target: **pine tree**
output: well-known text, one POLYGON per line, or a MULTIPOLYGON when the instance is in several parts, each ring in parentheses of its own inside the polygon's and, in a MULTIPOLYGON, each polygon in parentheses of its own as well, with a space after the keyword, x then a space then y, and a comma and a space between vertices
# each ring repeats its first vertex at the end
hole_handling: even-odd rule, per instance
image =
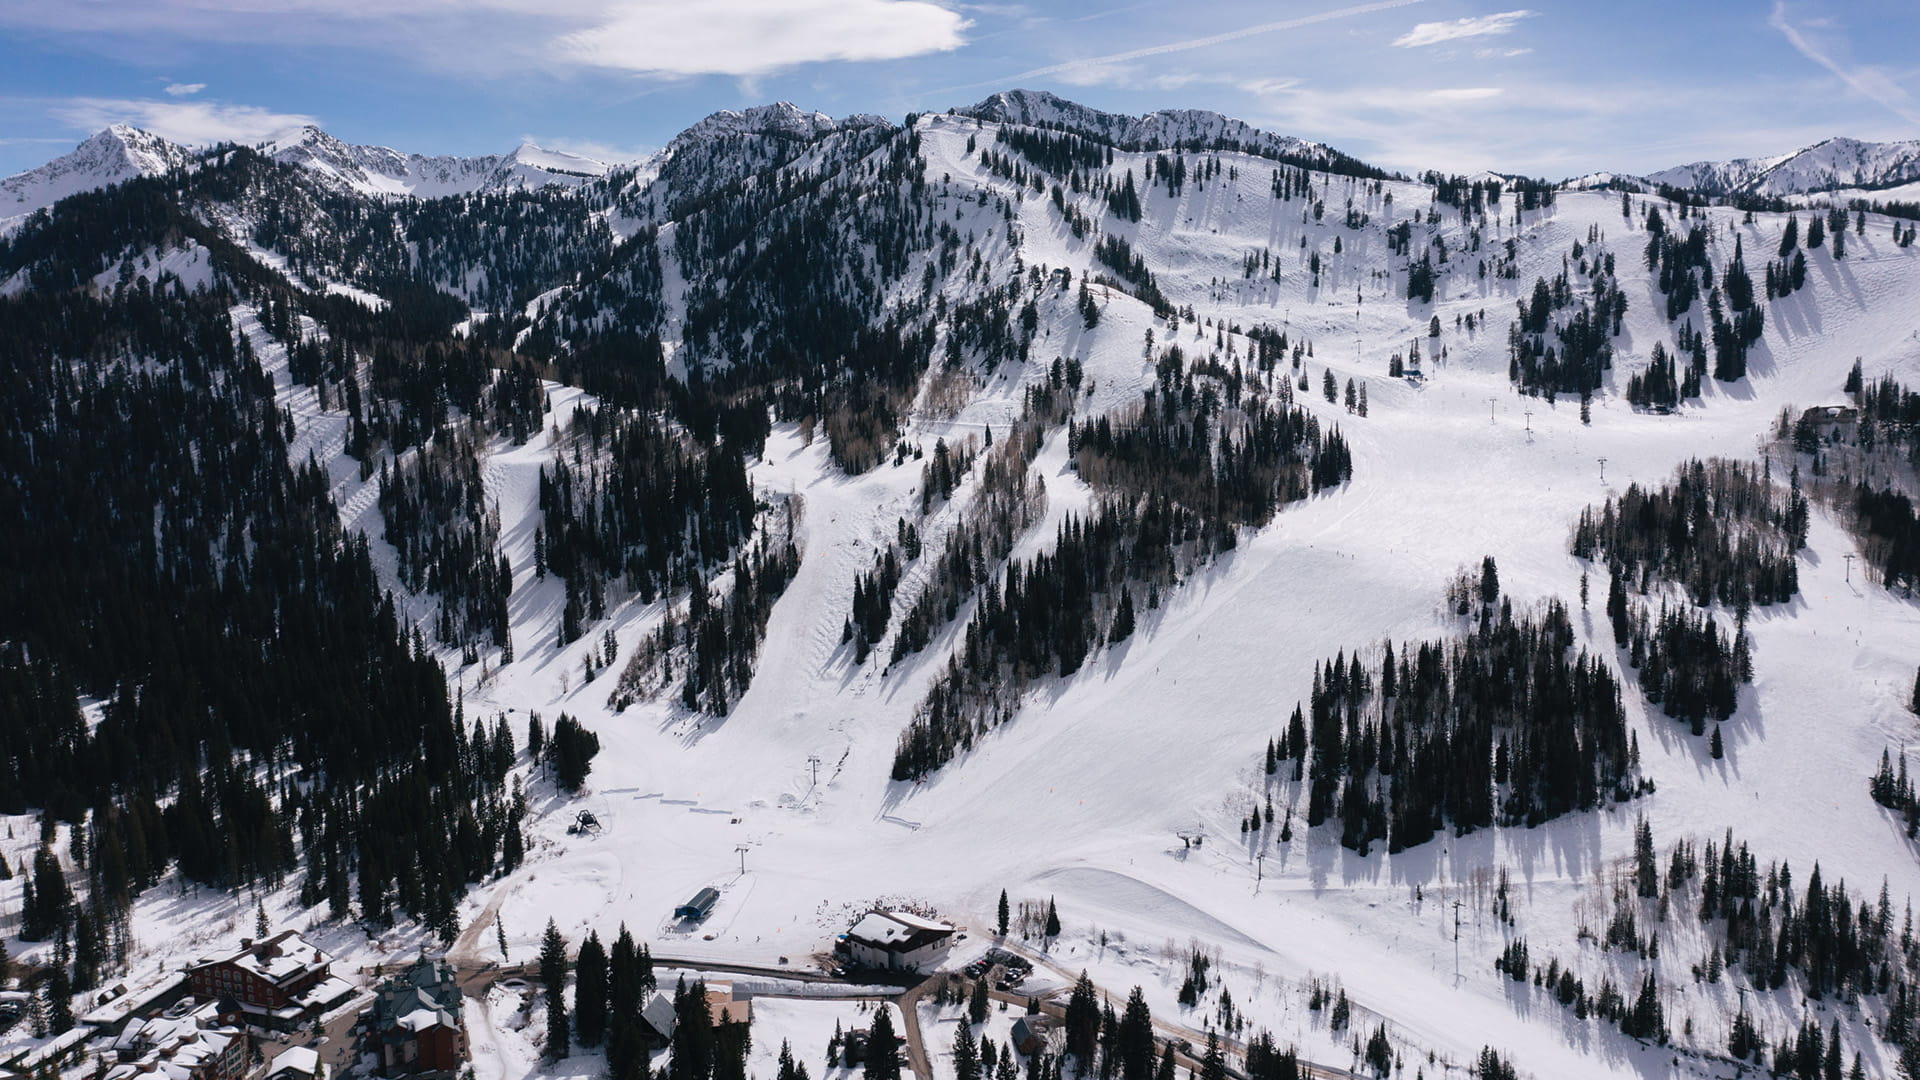
POLYGON ((1009 897, 1004 887, 1000 893, 997 912, 997 923, 998 935, 1003 938, 1007 935, 1009 929, 1010 915, 1009 897))
POLYGON ((547 993, 552 997, 558 997, 562 994, 568 967, 565 938, 560 934, 554 921, 551 917, 542 937, 542 947, 539 959, 539 976, 547 993))
POLYGON ((55 964, 47 985, 49 1004, 49 1034, 58 1036, 72 1029, 75 1021, 72 1005, 72 987, 65 964, 55 964))
POLYGON ((1135 628, 1135 612, 1130 590, 1123 585, 1113 621, 1109 631, 1109 644, 1118 644, 1130 637, 1135 628))
POLYGON ((1657 987, 1653 973, 1648 971, 1633 1005, 1621 1022, 1621 1031, 1631 1037, 1664 1043, 1667 1035, 1664 1023, 1663 1010, 1658 998, 1657 987))
POLYGON ((984 1023, 989 1011, 990 1001, 988 983, 984 976, 974 980, 969 999, 969 1021, 974 1024, 984 1023))
POLYGON ((1659 878, 1650 825, 1642 815, 1635 825, 1635 858, 1637 894, 1642 897, 1656 897, 1659 892, 1659 878))
POLYGON ((876 1006, 868 1040, 862 1080, 900 1080, 899 1043, 891 1018, 889 1006, 884 1002, 876 1006))
POLYGON ((1050 896, 1043 931, 1043 935, 1049 942, 1060 935, 1062 929, 1054 900, 1050 896))
POLYGON ((1154 1039, 1152 1018, 1141 988, 1136 985, 1130 994, 1120 1023, 1119 1040, 1121 1080, 1151 1080, 1154 1067, 1154 1039))
POLYGON ((1217 1031, 1209 1027, 1207 1046, 1203 1060, 1200 1080, 1226 1080, 1227 1074, 1224 1056, 1221 1049, 1217 1031))
POLYGON ((956 1024, 952 1052, 954 1069, 958 1080, 982 1080, 982 1072, 978 1048, 970 1024, 956 1024))
POLYGON ((676 1019, 667 1073, 669 1080, 709 1080, 713 1076, 715 1060, 715 1035, 704 982, 695 982, 690 988, 682 978, 676 985, 673 1002, 676 1019))
POLYGON ((1083 1067, 1090 1066, 1097 1039, 1100 1018, 1096 990, 1084 969, 1070 994, 1064 1017, 1065 1039, 1065 1051, 1079 1059, 1083 1067))
POLYGON ((563 996, 558 993, 550 993, 547 999, 546 1019, 547 1027, 543 1053, 548 1061, 557 1061, 569 1056, 571 1046, 569 1022, 563 996))
POLYGON ((607 954, 596 932, 590 931, 579 950, 575 963, 574 1022, 580 1043, 585 1046, 598 1046, 603 1042, 607 1028, 608 978, 607 954))

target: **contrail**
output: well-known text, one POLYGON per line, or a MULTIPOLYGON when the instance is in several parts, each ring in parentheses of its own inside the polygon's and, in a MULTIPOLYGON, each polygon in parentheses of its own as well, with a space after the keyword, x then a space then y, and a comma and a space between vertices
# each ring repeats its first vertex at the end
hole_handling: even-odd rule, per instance
POLYGON ((1845 68, 1818 47, 1787 21, 1784 4, 1777 0, 1768 22, 1783 34, 1791 45, 1804 56, 1828 70, 1858 94, 1876 102, 1911 123, 1920 124, 1920 111, 1915 108, 1905 91, 1872 69, 1852 70, 1845 68))
POLYGON ((991 81, 962 85, 951 89, 966 89, 994 85, 1004 85, 1057 74, 1074 69, 1126 62, 1143 58, 1206 47, 1254 36, 1360 15, 1413 5, 1423 0, 1379 0, 1379 1, 1291 19, 1261 24, 1211 36, 1148 47, 1105 56, 1078 59, 1034 69, 991 81))

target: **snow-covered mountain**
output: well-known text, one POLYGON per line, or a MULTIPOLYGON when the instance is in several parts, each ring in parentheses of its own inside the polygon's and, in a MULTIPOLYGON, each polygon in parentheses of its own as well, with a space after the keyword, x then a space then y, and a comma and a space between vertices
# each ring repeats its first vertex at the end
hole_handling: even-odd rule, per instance
POLYGON ((304 167, 335 184, 366 195, 432 198, 514 188, 535 188, 550 185, 572 186, 607 173, 608 164, 581 156, 525 144, 508 154, 470 157, 408 153, 381 146, 348 144, 311 125, 262 147, 275 160, 304 167))
MULTIPOLYGON (((1535 1077, 1722 1078, 1735 1010, 1755 1017, 1772 1046, 1812 1019, 1867 1052, 1866 1075, 1894 1075, 1879 1034, 1888 993, 1809 999, 1798 970, 1767 986, 1768 952, 1724 955, 1684 865, 1731 825, 1758 856, 1847 881, 1854 899, 1920 893, 1912 843, 1865 790, 1882 750, 1908 741, 1920 605, 1866 577, 1848 515, 1815 502, 1791 602, 1701 609, 1749 634, 1754 675, 1713 744, 1662 712, 1602 612, 1609 567, 1568 550, 1580 513, 1709 452, 1785 466, 1778 417, 1839 400, 1850 364, 1920 385, 1920 257, 1905 220, 1874 214, 1845 244, 1801 249, 1803 287, 1753 297, 1752 365, 1656 411, 1628 400, 1659 350, 1707 368, 1703 325, 1723 351, 1721 293, 1673 296, 1703 270, 1729 295, 1735 249, 1753 265, 1780 249, 1788 215, 1710 207, 1681 219, 1658 197, 1594 193, 1615 175, 1484 205, 1211 112, 1114 115, 1042 93, 1013 90, 954 113, 836 119, 783 103, 705 117, 632 172, 536 148, 469 159, 351 146, 310 128, 266 148, 296 170, 208 160, 178 197, 205 243, 181 253, 172 213, 91 250, 84 235, 2 253, 16 290, 73 288, 117 318, 118 285, 172 271, 184 288, 144 301, 167 316, 193 287, 219 290, 211 333, 246 335, 290 462, 310 461, 344 527, 368 537, 370 571, 437 655, 454 701, 523 741, 530 715, 577 721, 603 745, 577 803, 530 757, 507 753, 528 797, 526 864, 457 878, 460 963, 525 959, 549 918, 572 940, 625 923, 658 953, 691 962, 805 966, 865 903, 906 897, 970 927, 958 963, 984 948, 998 896, 1060 907, 1065 933, 1037 944, 1045 989, 1083 967, 1111 994, 1133 985, 1190 1038, 1230 1013, 1337 1067, 1375 1031, 1423 1076, 1461 1078, 1484 1045, 1535 1077), (1341 815, 1309 825, 1310 795, 1272 749, 1326 670, 1382 671, 1382 651, 1480 634, 1442 598, 1457 572, 1490 556, 1517 617, 1564 600, 1569 638, 1620 683, 1640 789, 1533 825, 1501 820, 1396 848, 1343 844, 1341 815), (1075 669, 1049 661, 940 767, 913 780, 892 771, 904 733, 1012 608, 987 616, 1002 581, 1086 534, 1119 469, 1089 451, 1145 404, 1197 410, 1180 436, 1137 451, 1142 474, 1182 444, 1281 402, 1351 446, 1352 475, 1231 528, 1232 545, 1136 590, 1137 627, 1105 623, 1075 669), (1609 366, 1579 391, 1521 393, 1518 350, 1533 336, 1568 360, 1602 342, 1609 366), (1672 1038, 1638 1040, 1584 1004, 1657 976, 1672 1038), (738 516, 680 506, 715 446, 734 455, 738 516), (754 514, 754 541, 789 541, 797 564, 771 588, 728 538, 754 514), (1583 984, 1581 1002, 1494 968, 1528 947, 1583 984), (1642 819, 1670 871, 1643 900, 1632 885, 1642 819), (665 914, 709 884, 724 897, 697 929, 665 914), (693 633, 689 580, 738 620, 693 633), (1047 161, 1041 130, 1073 130, 1104 146, 1047 161), (946 552, 984 584, 938 595, 946 552), (626 466, 657 453, 678 471, 656 488, 626 466), (495 190, 508 196, 466 206, 396 198, 495 190), (722 665, 693 662, 707 639, 750 647, 722 665), (1335 986, 1355 1015, 1337 1028, 1323 1005, 1335 986), (607 828, 593 836, 567 827, 586 805, 607 828), (555 182, 582 199, 517 197, 555 182), (706 549, 655 569, 691 535, 706 549), (692 523, 635 539, 670 513, 692 523)), ((131 922, 152 955, 233 931, 232 898, 166 887, 137 900, 131 922)), ((407 931, 363 931, 310 900, 296 872, 260 893, 276 924, 313 926, 368 963, 407 931)), ((535 1077, 531 1036, 475 1015, 476 1076, 535 1077)), ((1369 697, 1347 714, 1368 755, 1400 706, 1369 697)), ((19 814, 0 843, 9 866, 32 861, 39 823, 19 814)), ((27 410, 9 431, 74 438, 62 412, 27 410)), ((1393 735, 1402 762, 1447 751, 1393 735)), ((62 473, 56 493, 80 502, 89 488, 62 473)), ((124 175, 164 170, 156 149, 124 175)), ((1205 453, 1183 483, 1211 483, 1205 453)))
MULTIPOLYGON (((510 153, 469 157, 408 153, 385 147, 348 144, 311 125, 261 146, 273 159, 305 168, 329 184, 366 196, 431 198, 480 192, 560 186, 572 187, 607 174, 608 162, 525 143, 510 153)), ((0 223, 81 192, 94 190, 138 176, 157 175, 193 160, 197 151, 135 127, 117 123, 88 138, 72 152, 36 168, 0 180, 0 223)))
POLYGON ((75 150, 36 168, 0 180, 0 223, 82 192, 93 190, 138 176, 158 175, 191 159, 192 151, 143 130, 117 123, 84 140, 75 150))
POLYGON ((765 135, 808 141, 830 131, 868 127, 891 127, 892 123, 885 118, 866 114, 856 114, 837 119, 824 113, 806 111, 789 102, 782 101, 768 105, 751 107, 745 110, 723 110, 715 112, 688 127, 669 142, 666 152, 670 153, 717 138, 744 135, 765 135))
POLYGON ((1160 150, 1188 146, 1236 145, 1244 152, 1260 156, 1331 163, 1348 158, 1324 144, 1264 131, 1242 121, 1211 111, 1187 109, 1161 110, 1139 116, 1111 113, 1078 104, 1048 92, 1018 89, 996 93, 958 113, 986 121, 1022 126, 1059 128, 1090 134, 1107 143, 1137 151, 1160 150))
POLYGON ((1838 136, 1792 152, 1769 157, 1697 162, 1648 174, 1646 180, 1716 196, 1749 195, 1785 197, 1847 188, 1870 189, 1887 188, 1920 180, 1920 140, 1872 143, 1838 136))

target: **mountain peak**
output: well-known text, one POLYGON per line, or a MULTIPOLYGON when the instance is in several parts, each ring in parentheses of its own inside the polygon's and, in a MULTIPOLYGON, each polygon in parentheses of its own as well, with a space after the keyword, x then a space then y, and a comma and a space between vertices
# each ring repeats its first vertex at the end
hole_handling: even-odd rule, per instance
POLYGON ((187 149, 143 129, 122 123, 112 124, 79 143, 73 151, 34 169, 0 180, 0 222, 49 206, 63 198, 141 176, 159 175, 187 161, 191 154, 187 149))
POLYGON ((1339 163, 1378 173, 1326 145, 1266 131, 1216 112, 1192 109, 1165 109, 1137 116, 1101 111, 1040 90, 1016 89, 996 93, 957 113, 986 121, 1018 125, 1059 127, 1079 132, 1127 150, 1156 150, 1200 146, 1215 148, 1227 147, 1277 160, 1325 165, 1339 163))
POLYGON ((807 111, 790 102, 782 101, 741 110, 722 110, 714 112, 678 134, 669 144, 669 150, 679 149, 696 142, 718 137, 746 135, 766 135, 809 138, 838 129, 892 124, 884 118, 862 114, 836 119, 824 113, 807 111))
POLYGON ((1648 181, 1722 197, 1742 195, 1781 197, 1816 193, 1846 188, 1879 189, 1920 182, 1920 140, 1873 142, 1835 135, 1786 154, 1764 157, 1696 162, 1648 174, 1648 181))
POLYGON ((505 163, 527 170, 568 176, 595 177, 606 175, 610 167, 608 163, 582 155, 542 147, 530 141, 524 141, 504 158, 505 163))

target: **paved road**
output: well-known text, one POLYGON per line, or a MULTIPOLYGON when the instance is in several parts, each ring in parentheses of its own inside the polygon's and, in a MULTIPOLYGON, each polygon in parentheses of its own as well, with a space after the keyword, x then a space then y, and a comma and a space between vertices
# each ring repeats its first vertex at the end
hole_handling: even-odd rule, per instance
POLYGON ((902 1032, 906 1042, 910 1066, 918 1080, 934 1080, 931 1063, 918 1015, 918 1005, 925 995, 947 979, 947 973, 940 972, 924 979, 901 995, 895 1002, 903 1015, 902 1032))
MULTIPOLYGON (((942 971, 926 977, 915 973, 859 973, 854 978, 784 967, 710 961, 701 958, 655 954, 655 965, 759 976, 801 983, 843 985, 899 985, 902 991, 894 995, 817 995, 838 1000, 888 1000, 901 1010, 900 1032, 907 1049, 909 1067, 920 1080, 932 1080, 931 1057, 919 1022, 918 1004, 949 975, 942 971)), ((494 982, 506 977, 537 978, 538 962, 504 965, 478 959, 479 935, 492 923, 506 894, 508 882, 502 882, 477 919, 463 931, 449 955, 464 995, 483 1000, 494 982)), ((1206 1033, 1156 1017, 1160 1044, 1185 1042, 1194 1047, 1205 1046, 1206 1033)), ((1079 976, 1015 939, 1000 940, 999 946, 1020 954, 1072 984, 1079 976)), ((1301 1061, 1302 1074, 1314 1080, 1368 1080, 1372 1078, 1338 1067, 1301 1061)), ((1244 1072, 1230 1063, 1244 1059, 1245 1045, 1224 1036, 1220 1042, 1229 1062, 1227 1072, 1231 1080, 1247 1080, 1244 1072)), ((1190 1053, 1176 1052, 1176 1062, 1198 1076, 1204 1063, 1190 1053)), ((1031 995, 991 991, 989 997, 1024 1007, 1031 995)), ((1057 1019, 1064 1019, 1064 1005, 1043 996, 1040 1010, 1057 1019)), ((1106 999, 1125 1000, 1096 985, 1096 990, 1106 999)), ((804 991, 784 996, 807 997, 804 991)))

